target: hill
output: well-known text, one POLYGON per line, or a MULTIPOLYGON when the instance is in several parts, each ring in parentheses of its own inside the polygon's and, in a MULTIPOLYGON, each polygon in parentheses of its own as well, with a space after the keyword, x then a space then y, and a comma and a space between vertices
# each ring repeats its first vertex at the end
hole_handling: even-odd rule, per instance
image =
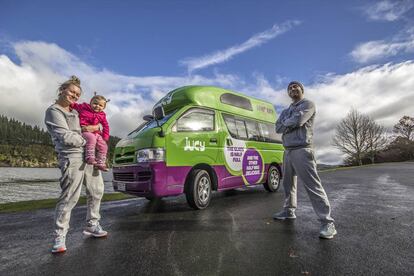
MULTIPOLYGON (((0 115, 0 166, 25 167, 57 167, 57 160, 53 145, 49 133, 37 126, 28 125, 15 119, 0 115)), ((110 136, 109 145, 109 153, 108 160, 112 160, 114 148, 120 138, 114 136, 110 136)))

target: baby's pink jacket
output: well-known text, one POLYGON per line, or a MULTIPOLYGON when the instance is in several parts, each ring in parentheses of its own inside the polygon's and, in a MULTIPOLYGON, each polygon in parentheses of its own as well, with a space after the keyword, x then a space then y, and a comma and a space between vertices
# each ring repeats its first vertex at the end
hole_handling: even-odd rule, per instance
POLYGON ((108 121, 107 121, 105 112, 101 111, 102 112, 95 112, 88 103, 82 103, 80 104, 74 103, 69 106, 77 111, 78 111, 79 115, 80 125, 83 126, 92 125, 96 125, 100 123, 103 127, 102 132, 98 130, 93 133, 99 133, 105 141, 109 141, 109 126, 108 121))

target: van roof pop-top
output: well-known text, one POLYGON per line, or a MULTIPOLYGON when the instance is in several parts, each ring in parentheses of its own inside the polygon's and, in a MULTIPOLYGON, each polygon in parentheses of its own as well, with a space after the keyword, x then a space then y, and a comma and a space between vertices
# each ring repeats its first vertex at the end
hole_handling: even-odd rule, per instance
POLYGON ((262 184, 267 191, 274 192, 279 188, 281 176, 281 165, 283 158, 283 148, 280 137, 275 131, 276 111, 271 103, 220 88, 209 86, 186 86, 171 91, 153 106, 153 115, 144 116, 145 122, 116 145, 113 164, 113 184, 114 190, 150 199, 179 195, 184 193, 190 206, 196 209, 204 209, 209 205, 213 191, 220 191, 262 184))

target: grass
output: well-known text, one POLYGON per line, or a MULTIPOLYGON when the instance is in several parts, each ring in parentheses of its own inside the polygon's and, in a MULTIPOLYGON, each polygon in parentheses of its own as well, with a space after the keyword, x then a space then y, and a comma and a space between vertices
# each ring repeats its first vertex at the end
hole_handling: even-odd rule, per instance
POLYGON ((410 160, 406 161, 390 162, 377 163, 371 164, 366 164, 358 166, 340 166, 332 168, 319 170, 317 171, 321 173, 325 172, 328 172, 341 170, 354 169, 360 168, 369 167, 375 166, 383 164, 390 164, 403 163, 407 163, 414 162, 414 160, 410 160))
MULTIPOLYGON (((56 205, 57 199, 44 199, 42 200, 34 200, 17 202, 5 203, 0 204, 0 213, 8 213, 15 212, 30 211, 40 209, 54 208, 56 205)), ((112 193, 110 194, 104 194, 103 199, 102 197, 102 202, 108 201, 125 200, 123 199, 135 198, 132 196, 120 193, 112 193)), ((86 205, 86 197, 82 196, 79 200, 77 205, 86 205)))
POLYGON ((375 165, 380 164, 382 163, 376 163, 374 164, 368 164, 357 166, 340 166, 333 168, 319 170, 317 171, 321 173, 324 172, 328 172, 342 170, 352 169, 359 168, 374 166, 375 165))

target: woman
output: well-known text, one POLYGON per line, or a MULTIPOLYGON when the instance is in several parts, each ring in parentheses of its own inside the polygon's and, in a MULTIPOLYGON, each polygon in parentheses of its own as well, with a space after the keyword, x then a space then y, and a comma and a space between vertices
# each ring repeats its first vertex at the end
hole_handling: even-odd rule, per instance
MULTIPOLYGON (((99 237, 105 237, 108 233, 103 230, 99 223, 100 216, 99 211, 104 189, 104 185, 101 173, 83 161, 83 147, 86 142, 81 134, 81 130, 77 111, 70 108, 70 105, 78 100, 82 91, 78 77, 73 76, 68 80, 59 86, 58 93, 58 100, 46 110, 45 119, 45 124, 55 146, 55 150, 58 155, 58 161, 61 172, 60 185, 62 190, 57 202, 55 213, 55 237, 52 249, 52 253, 58 253, 66 251, 65 239, 69 226, 71 212, 78 200, 81 192, 81 184, 84 183, 86 187, 87 199, 87 215, 86 220, 87 224, 83 233, 90 236, 99 237)), ((90 126, 88 131, 93 131, 97 130, 98 126, 90 126)))

